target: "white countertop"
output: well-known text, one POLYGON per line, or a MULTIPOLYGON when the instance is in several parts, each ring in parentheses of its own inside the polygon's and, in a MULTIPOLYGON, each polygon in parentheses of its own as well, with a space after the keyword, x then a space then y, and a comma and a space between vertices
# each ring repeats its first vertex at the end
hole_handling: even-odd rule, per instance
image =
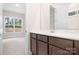
POLYGON ((29 32, 40 34, 49 36, 53 36, 63 38, 74 40, 79 40, 79 30, 54 30, 53 32, 49 31, 38 31, 36 30, 34 31, 35 30, 29 32))

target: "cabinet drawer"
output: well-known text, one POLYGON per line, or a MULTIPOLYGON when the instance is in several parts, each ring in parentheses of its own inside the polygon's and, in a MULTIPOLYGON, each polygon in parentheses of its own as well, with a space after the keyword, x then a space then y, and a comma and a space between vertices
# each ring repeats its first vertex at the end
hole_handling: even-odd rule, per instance
POLYGON ((30 33, 30 35, 32 38, 36 38, 36 34, 34 33, 30 33))
POLYGON ((49 37, 49 44, 51 44, 64 49, 71 51, 73 51, 73 41, 71 40, 69 40, 61 38, 53 37, 49 37))
POLYGON ((37 38, 37 39, 42 41, 47 42, 47 36, 43 35, 39 35, 38 33, 37 38))

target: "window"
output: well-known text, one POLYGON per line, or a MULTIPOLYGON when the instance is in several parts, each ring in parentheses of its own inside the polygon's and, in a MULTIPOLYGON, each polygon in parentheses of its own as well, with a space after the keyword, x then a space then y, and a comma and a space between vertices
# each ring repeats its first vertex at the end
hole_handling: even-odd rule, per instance
POLYGON ((15 21, 15 32, 21 32, 22 30, 22 19, 18 18, 16 18, 15 21))
POLYGON ((4 31, 7 32, 22 32, 23 30, 23 19, 21 18, 15 17, 5 16, 4 19, 4 31))

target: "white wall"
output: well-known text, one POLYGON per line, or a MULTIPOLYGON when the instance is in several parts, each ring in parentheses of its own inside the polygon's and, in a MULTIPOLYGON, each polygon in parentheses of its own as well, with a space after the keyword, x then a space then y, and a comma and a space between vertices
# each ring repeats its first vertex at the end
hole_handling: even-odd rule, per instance
POLYGON ((26 9, 26 17, 27 23, 26 21, 27 25, 26 25, 28 29, 29 27, 29 30, 40 30, 40 5, 41 4, 37 3, 32 4, 34 3, 29 4, 31 3, 27 4, 26 9))
POLYGON ((50 30, 50 6, 49 5, 51 4, 45 3, 28 3, 26 9, 27 9, 27 13, 26 17, 29 30, 50 30))
POLYGON ((40 6, 40 29, 44 31, 46 30, 50 30, 50 4, 45 3, 41 3, 40 6))

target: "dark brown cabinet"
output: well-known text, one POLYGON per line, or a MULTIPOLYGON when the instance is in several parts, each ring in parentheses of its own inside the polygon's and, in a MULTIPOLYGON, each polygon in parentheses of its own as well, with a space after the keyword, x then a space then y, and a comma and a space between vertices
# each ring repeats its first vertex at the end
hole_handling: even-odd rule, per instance
POLYGON ((40 34, 32 33, 30 33, 30 49, 33 55, 74 55, 72 54, 76 55, 74 54, 79 55, 79 41, 68 39, 58 37, 48 36, 40 34))
POLYGON ((47 51, 48 51, 47 48, 47 43, 41 42, 42 41, 37 41, 37 45, 38 49, 37 47, 38 53, 38 55, 47 55, 48 54, 47 51))

